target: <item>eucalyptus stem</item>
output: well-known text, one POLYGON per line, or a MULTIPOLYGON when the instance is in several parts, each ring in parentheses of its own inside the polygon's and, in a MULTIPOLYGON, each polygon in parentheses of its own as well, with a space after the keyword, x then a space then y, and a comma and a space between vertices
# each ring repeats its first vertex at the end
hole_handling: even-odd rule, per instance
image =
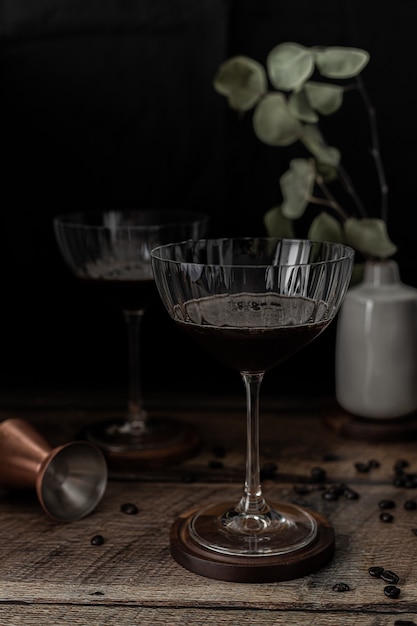
POLYGON ((379 140, 379 135, 376 120, 376 112, 370 100, 368 93, 360 76, 356 76, 356 81, 357 87, 367 110, 369 120, 371 136, 371 147, 370 152, 374 160, 381 192, 381 212, 380 217, 386 224, 388 217, 388 186, 386 180, 385 173, 381 157, 380 145, 379 140))

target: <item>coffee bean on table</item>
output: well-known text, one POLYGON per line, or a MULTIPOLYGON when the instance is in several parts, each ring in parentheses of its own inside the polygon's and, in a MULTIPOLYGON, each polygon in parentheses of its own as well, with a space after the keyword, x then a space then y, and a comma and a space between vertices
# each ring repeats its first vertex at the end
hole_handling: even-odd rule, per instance
POLYGON ((380 514, 380 520, 386 523, 391 523, 394 519, 393 515, 387 512, 384 512, 380 514))
POLYGON ((416 510, 417 508, 417 502, 414 500, 406 500, 404 503, 404 509, 409 510, 416 510))
POLYGON ((326 471, 322 468, 317 466, 317 467, 312 468, 311 473, 311 478, 313 482, 322 482, 326 480, 326 471))
POLYGON ((122 504, 120 508, 122 512, 128 515, 133 515, 138 513, 138 509, 136 505, 132 503, 129 502, 127 503, 122 504))
POLYGON ((368 573, 373 577, 380 578, 384 570, 384 568, 379 566, 373 566, 368 568, 368 573))
POLYGON ((388 597, 393 599, 397 599, 400 595, 400 589, 394 585, 389 585, 385 587, 384 588, 384 594, 388 597))
POLYGON ((333 585, 332 590, 334 591, 341 592, 345 592, 350 591, 350 588, 348 584, 343 582, 340 582, 333 585))
POLYGON ((358 471, 361 473, 365 473, 369 472, 370 468, 370 467, 369 463, 360 462, 356 462, 354 465, 357 471, 358 471))
POLYGON ((396 505, 394 501, 389 499, 384 499, 380 501, 379 501, 378 505, 380 509, 390 509, 395 508, 396 505))
POLYGON ((92 544, 90 545, 100 546, 98 545, 103 545, 104 541, 104 537, 102 535, 98 534, 94 536, 93 536, 90 543, 92 544))
POLYGON ((382 573, 380 574, 380 578, 386 582, 393 584, 397 584, 399 580, 399 576, 395 573, 393 571, 387 570, 384 569, 382 573))

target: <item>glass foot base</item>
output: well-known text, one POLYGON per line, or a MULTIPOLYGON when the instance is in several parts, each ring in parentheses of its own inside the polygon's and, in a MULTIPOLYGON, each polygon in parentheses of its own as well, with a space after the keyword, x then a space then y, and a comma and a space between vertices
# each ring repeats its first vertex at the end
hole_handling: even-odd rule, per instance
POLYGON ((136 470, 144 468, 156 468, 181 462, 197 453, 201 445, 201 438, 196 429, 190 424, 173 418, 157 417, 148 418, 146 430, 140 434, 130 433, 125 427, 125 420, 119 419, 92 424, 83 429, 79 436, 83 439, 95 444, 105 455, 108 463, 110 476, 113 474, 136 477, 136 470))
POLYGON ((283 518, 281 527, 283 531, 280 538, 277 524, 273 533, 261 532, 256 540, 254 533, 231 538, 232 531, 218 526, 219 520, 224 518, 224 511, 233 510, 234 503, 224 503, 203 509, 187 512, 175 521, 171 529, 170 541, 172 557, 181 565, 192 572, 211 578, 235 582, 275 582, 293 579, 312 573, 326 564, 334 556, 335 537, 333 528, 327 520, 315 512, 305 510, 295 505, 284 503, 274 504, 274 509, 281 512, 283 518), (291 539, 291 526, 294 531, 294 519, 307 520, 307 527, 300 530, 305 539, 291 539), (276 534, 274 551, 267 549, 266 544, 271 543, 272 536, 276 534))

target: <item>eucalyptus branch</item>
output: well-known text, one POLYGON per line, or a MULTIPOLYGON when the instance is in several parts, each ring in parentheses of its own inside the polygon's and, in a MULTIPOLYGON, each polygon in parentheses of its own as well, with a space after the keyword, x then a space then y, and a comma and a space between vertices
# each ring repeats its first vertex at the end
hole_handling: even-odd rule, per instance
POLYGON ((341 163, 339 163, 338 168, 339 179, 350 196, 355 204, 358 211, 361 217, 363 218, 367 217, 367 213, 362 201, 357 193, 355 188, 349 175, 341 163))
MULTIPOLYGON (((341 206, 333 196, 328 188, 325 183, 323 178, 320 174, 316 174, 316 182, 325 197, 319 201, 313 203, 321 204, 327 206, 335 211, 340 217, 344 221, 350 216, 345 212, 341 206)), ((311 198, 311 203, 316 199, 311 198)))
POLYGON ((371 147, 370 151, 374 160, 381 191, 381 218, 386 224, 388 217, 388 186, 386 181, 384 168, 382 163, 379 139, 379 135, 376 120, 376 112, 370 100, 368 93, 360 76, 356 76, 356 80, 357 86, 363 101, 367 110, 369 120, 371 136, 371 147))

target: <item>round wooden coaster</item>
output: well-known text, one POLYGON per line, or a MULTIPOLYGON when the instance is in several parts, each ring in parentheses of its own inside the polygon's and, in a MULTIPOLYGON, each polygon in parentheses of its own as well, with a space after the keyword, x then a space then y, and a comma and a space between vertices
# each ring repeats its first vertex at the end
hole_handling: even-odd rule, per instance
MULTIPOLYGON (((117 443, 112 441, 111 435, 107 434, 108 423, 100 423, 87 426, 80 434, 80 438, 90 441, 102 450, 107 460, 110 477, 137 477, 137 471, 143 469, 154 469, 169 465, 180 463, 196 454, 201 447, 202 443, 200 435, 196 429, 190 424, 173 418, 155 417, 150 420, 150 436, 146 439, 138 438, 137 440, 122 436, 117 443), (160 433, 155 436, 152 432, 160 433)), ((119 419, 120 424, 124 423, 119 419)))
POLYGON ((232 582, 247 583, 257 583, 276 582, 294 579, 307 575, 319 569, 330 561, 334 554, 335 544, 335 536, 333 528, 327 520, 315 512, 309 511, 318 524, 318 534, 313 543, 306 547, 280 556, 248 556, 244 555, 232 556, 213 551, 197 544, 190 535, 189 523, 196 510, 185 513, 175 521, 171 528, 170 538, 171 554, 175 561, 185 568, 193 572, 206 577, 232 582))
POLYGON ((417 438, 417 413, 402 417, 387 419, 380 419, 360 417, 349 413, 340 407, 336 406, 328 410, 323 420, 326 426, 333 430, 339 435, 353 439, 369 441, 406 441, 417 438))

